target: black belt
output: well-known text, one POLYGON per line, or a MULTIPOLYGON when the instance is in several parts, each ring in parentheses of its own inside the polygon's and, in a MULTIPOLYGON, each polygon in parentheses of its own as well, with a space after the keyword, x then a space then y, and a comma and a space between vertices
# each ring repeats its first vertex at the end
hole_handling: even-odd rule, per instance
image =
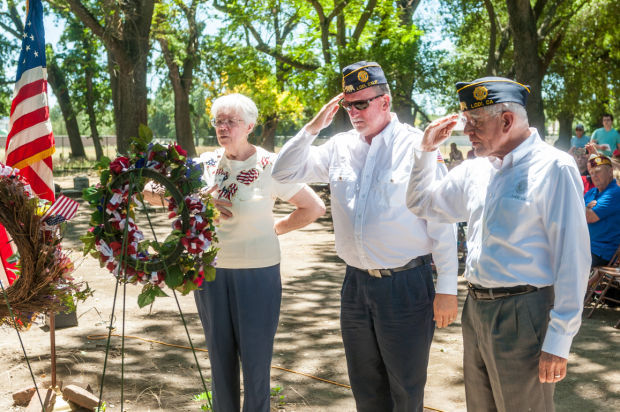
POLYGON ((367 270, 363 269, 357 269, 365 272, 374 277, 380 278, 384 276, 391 276, 392 273, 399 272, 414 268, 423 265, 431 263, 431 256, 429 253, 428 255, 420 256, 411 260, 406 264, 400 267, 387 269, 371 269, 367 270))
POLYGON ((494 288, 485 288, 472 284, 468 282, 468 288, 469 294, 473 299, 480 300, 492 300, 516 295, 520 295, 530 293, 542 289, 529 285, 521 285, 512 287, 494 288))

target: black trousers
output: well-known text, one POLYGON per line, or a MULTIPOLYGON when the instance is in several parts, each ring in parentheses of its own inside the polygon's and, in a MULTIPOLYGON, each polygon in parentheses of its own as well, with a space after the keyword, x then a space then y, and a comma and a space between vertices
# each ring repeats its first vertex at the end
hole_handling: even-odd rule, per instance
POLYGON ((361 270, 347 266, 341 294, 341 327, 350 381, 358 412, 422 412, 430 345, 434 334, 433 303, 435 293, 431 267, 427 264, 415 268, 395 273, 391 276, 376 278, 361 270))

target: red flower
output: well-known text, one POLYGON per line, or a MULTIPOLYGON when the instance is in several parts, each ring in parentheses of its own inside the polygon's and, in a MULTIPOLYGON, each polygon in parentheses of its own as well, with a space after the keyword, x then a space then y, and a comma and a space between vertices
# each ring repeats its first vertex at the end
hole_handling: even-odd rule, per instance
POLYGON ((115 174, 119 174, 127 170, 129 166, 129 160, 127 157, 121 156, 117 158, 110 164, 110 170, 115 174))
POLYGON ((180 156, 187 156, 187 152, 179 145, 178 144, 174 144, 174 147, 177 152, 180 156))

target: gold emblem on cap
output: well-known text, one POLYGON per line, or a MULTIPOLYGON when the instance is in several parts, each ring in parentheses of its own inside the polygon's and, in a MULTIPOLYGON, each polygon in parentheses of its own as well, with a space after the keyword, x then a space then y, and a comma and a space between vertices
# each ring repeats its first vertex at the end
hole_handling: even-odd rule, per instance
POLYGON ((467 106, 466 102, 462 101, 460 103, 460 107, 461 111, 464 111, 467 107, 467 106))
POLYGON ((474 98, 476 98, 478 100, 482 100, 486 98, 488 94, 488 90, 486 87, 482 86, 479 86, 474 89, 473 94, 474 98))
POLYGON ((360 72, 359 70, 358 77, 357 75, 359 81, 364 83, 365 82, 367 81, 369 77, 367 72, 363 70, 361 70, 360 72))
POLYGON ((354 85, 345 85, 343 91, 346 93, 350 93, 355 91, 354 87, 352 86, 354 85))

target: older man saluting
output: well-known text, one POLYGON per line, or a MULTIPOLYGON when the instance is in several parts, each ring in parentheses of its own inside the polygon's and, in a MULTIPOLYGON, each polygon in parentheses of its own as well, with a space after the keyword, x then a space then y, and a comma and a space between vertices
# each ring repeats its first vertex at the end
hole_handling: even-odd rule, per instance
MULTIPOLYGON (((385 75, 378 63, 361 61, 343 69, 343 93, 335 97, 292 139, 281 150, 272 172, 274 179, 286 182, 329 182, 337 253, 347 264, 341 295, 341 326, 350 380, 358 411, 422 411, 429 350, 434 331, 434 319, 439 327, 448 326, 457 316, 457 267, 455 230, 453 225, 428 222, 415 216, 406 208, 405 195, 413 160, 412 146, 421 141, 422 132, 399 122, 395 114, 390 112, 391 94, 385 75), (348 114, 354 129, 337 135, 321 146, 311 146, 319 132, 330 124, 339 107, 339 102, 348 114), (437 268, 438 275, 436 296, 431 269, 431 253, 437 268)), ((442 164, 438 173, 445 174, 445 168, 442 164)))
POLYGON ((458 119, 458 114, 433 122, 425 131, 423 141, 417 148, 407 198, 408 206, 418 216, 443 222, 468 221, 468 252, 465 277, 469 282, 469 293, 463 311, 464 370, 467 408, 472 411, 553 411, 554 383, 565 378, 570 345, 580 326, 584 294, 590 263, 588 230, 584 214, 583 184, 573 158, 545 143, 534 128, 529 128, 525 105, 529 87, 508 79, 489 76, 469 83, 456 83, 465 122, 464 134, 468 135, 478 158, 463 162, 442 179, 433 179, 434 151, 450 134, 458 119))

